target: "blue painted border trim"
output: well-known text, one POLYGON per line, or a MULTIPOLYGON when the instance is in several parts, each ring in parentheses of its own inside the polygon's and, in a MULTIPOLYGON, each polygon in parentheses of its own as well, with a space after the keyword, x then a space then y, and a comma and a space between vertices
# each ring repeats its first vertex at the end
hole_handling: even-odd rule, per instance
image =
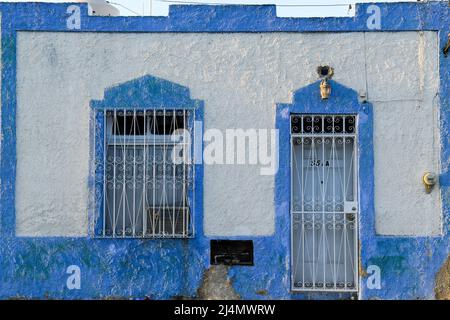
MULTIPOLYGON (((431 30, 439 32, 439 47, 443 49, 450 31, 450 7, 444 2, 421 3, 377 3, 382 15, 381 30, 369 30, 366 21, 370 14, 367 10, 371 4, 359 4, 356 8, 356 16, 352 18, 277 18, 275 6, 172 6, 169 17, 88 17, 86 4, 12 3, 0 3, 2 44, 2 71, 1 80, 2 117, 0 229, 0 282, 2 286, 0 298, 10 297, 17 294, 26 297, 100 298, 106 296, 167 298, 177 295, 195 296, 203 272, 208 266, 208 238, 200 236, 186 241, 172 240, 155 241, 111 240, 92 241, 88 238, 15 238, 16 110, 16 57, 17 31, 96 32, 355 32, 416 31, 431 30), (67 264, 80 264, 83 274, 82 290, 68 291, 65 286, 67 264), (68 30, 66 21, 69 16, 66 9, 71 5, 81 8, 81 27, 77 30, 68 30), (172 274, 170 278, 154 276, 169 268, 172 274), (158 258, 162 263, 154 263, 158 258)), ((450 92, 450 60, 440 52, 439 61, 440 70, 441 168, 440 181, 444 216, 443 235, 438 237, 386 237, 374 236, 374 215, 360 216, 366 223, 361 242, 365 249, 361 255, 363 269, 372 263, 382 266, 383 290, 371 290, 361 287, 361 298, 428 298, 433 296, 434 276, 449 253, 450 195, 450 104, 448 92, 450 92)), ((289 291, 289 274, 285 267, 290 244, 284 232, 289 230, 288 204, 281 194, 284 185, 276 185, 276 233, 272 236, 254 238, 255 256, 255 268, 232 267, 229 274, 238 293, 247 298, 319 298, 323 299, 344 297, 340 295, 291 295, 289 291), (267 288, 268 295, 256 293, 257 288, 267 288)), ((371 197, 360 199, 360 203, 370 209, 371 197)), ((197 175, 204 175, 200 167, 196 167, 197 175)), ((202 202, 198 199, 196 205, 202 207, 202 202)), ((374 186, 366 185, 367 191, 374 186)), ((197 221, 201 229, 203 222, 197 221)))
MULTIPOLYGON (((290 123, 292 114, 333 114, 356 115, 358 124, 357 145, 359 186, 358 191, 359 207, 358 212, 360 231, 361 252, 365 252, 365 248, 370 242, 370 237, 374 235, 375 227, 374 201, 373 138, 373 108, 369 102, 359 103, 357 92, 334 81, 330 80, 332 92, 328 100, 320 99, 319 81, 296 91, 293 95, 293 104, 277 104, 276 115, 276 127, 279 131, 280 138, 279 145, 279 170, 275 179, 275 202, 277 209, 277 215, 285 216, 284 220, 290 223, 291 217, 290 213, 291 201, 290 197, 291 191, 291 142, 290 123)), ((290 244, 290 226, 287 240, 290 244)), ((282 233, 286 235, 286 227, 282 233)))
POLYGON ((85 31, 102 32, 321 32, 396 31, 443 30, 447 27, 445 23, 448 21, 448 5, 443 2, 430 2, 426 3, 365 3, 356 5, 356 13, 354 17, 320 18, 282 18, 276 16, 276 5, 220 5, 216 6, 198 5, 171 5, 168 17, 110 17, 88 16, 87 4, 75 3, 54 4, 50 3, 0 3, 0 9, 14 30, 68 31, 75 32, 85 31), (66 20, 69 15, 67 8, 71 5, 78 6, 81 10, 81 27, 77 30, 68 30, 66 26, 66 20), (367 27, 367 18, 373 13, 368 9, 371 4, 376 4, 380 9, 382 19, 381 30, 372 30, 367 27))

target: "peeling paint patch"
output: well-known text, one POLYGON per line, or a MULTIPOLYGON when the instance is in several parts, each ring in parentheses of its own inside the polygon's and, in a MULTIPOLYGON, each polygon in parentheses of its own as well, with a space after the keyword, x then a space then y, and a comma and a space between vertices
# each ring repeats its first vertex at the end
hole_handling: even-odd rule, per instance
POLYGON ((439 271, 436 276, 435 287, 435 295, 436 299, 441 300, 450 300, 450 255, 449 255, 446 260, 445 262, 439 271))
POLYGON ((216 266, 212 266, 204 273, 201 285, 198 290, 198 298, 206 300, 236 300, 241 298, 235 291, 232 285, 231 281, 228 277, 228 273, 229 267, 222 265, 218 265, 216 266))
POLYGON ((258 290, 257 289, 256 294, 264 296, 268 295, 268 291, 263 289, 262 290, 258 290))
POLYGON ((361 259, 361 255, 359 258, 358 268, 358 272, 361 278, 365 278, 369 275, 368 274, 365 268, 363 267, 361 259))

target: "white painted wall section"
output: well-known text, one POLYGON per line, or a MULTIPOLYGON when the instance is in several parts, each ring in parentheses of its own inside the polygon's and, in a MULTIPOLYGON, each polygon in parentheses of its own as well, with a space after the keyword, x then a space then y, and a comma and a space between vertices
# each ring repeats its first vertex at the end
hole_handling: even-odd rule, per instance
POLYGON ((439 129, 439 99, 437 95, 439 88, 438 43, 437 32, 424 32, 412 33, 400 33, 366 34, 367 51, 367 79, 369 87, 369 100, 374 103, 374 136, 376 229, 378 234, 407 236, 430 235, 439 235, 442 231, 442 223, 441 202, 439 188, 435 188, 431 194, 425 194, 421 176, 427 171, 439 173, 439 156, 440 152, 439 129))
MULTIPOLYGON (((316 69, 317 65, 329 64, 335 68, 335 80, 362 93, 366 91, 375 108, 376 214, 378 233, 398 235, 435 234, 440 232, 440 213, 438 191, 425 196, 420 179, 423 170, 437 168, 438 162, 437 122, 432 116, 437 107, 433 98, 438 89, 437 49, 437 34, 432 32, 326 34, 322 33, 210 34, 144 34, 20 32, 18 37, 17 110, 17 172, 16 195, 17 234, 24 236, 85 236, 88 231, 89 196, 88 191, 89 163, 89 100, 102 99, 105 88, 149 74, 189 87, 193 98, 205 100, 205 129, 249 128, 274 129, 275 103, 290 103, 292 92, 317 80, 316 69), (393 173, 397 175, 398 182, 392 182, 393 173), (406 122, 405 115, 415 118, 406 122), (407 151, 410 157, 401 157, 407 151)), ((274 176, 260 176, 260 167, 251 165, 206 165, 204 177, 204 231, 209 236, 262 236, 274 233, 274 176)))

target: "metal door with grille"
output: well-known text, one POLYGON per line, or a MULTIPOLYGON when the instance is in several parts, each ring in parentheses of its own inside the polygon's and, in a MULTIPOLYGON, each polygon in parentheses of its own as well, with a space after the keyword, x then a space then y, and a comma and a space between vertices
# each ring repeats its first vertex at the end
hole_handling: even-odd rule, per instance
POLYGON ((292 290, 297 291, 357 291, 358 284, 357 251, 358 239, 357 158, 356 115, 314 115, 292 114, 291 119, 291 235, 292 290))

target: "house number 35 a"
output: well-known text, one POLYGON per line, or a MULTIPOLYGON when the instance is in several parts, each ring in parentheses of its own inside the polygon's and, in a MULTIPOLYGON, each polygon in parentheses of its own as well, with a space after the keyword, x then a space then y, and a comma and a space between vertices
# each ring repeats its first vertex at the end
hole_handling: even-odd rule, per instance
POLYGON ((323 162, 319 159, 315 160, 314 159, 310 161, 310 166, 314 167, 318 167, 323 166, 328 167, 330 166, 330 162, 331 161, 327 160, 323 162))

